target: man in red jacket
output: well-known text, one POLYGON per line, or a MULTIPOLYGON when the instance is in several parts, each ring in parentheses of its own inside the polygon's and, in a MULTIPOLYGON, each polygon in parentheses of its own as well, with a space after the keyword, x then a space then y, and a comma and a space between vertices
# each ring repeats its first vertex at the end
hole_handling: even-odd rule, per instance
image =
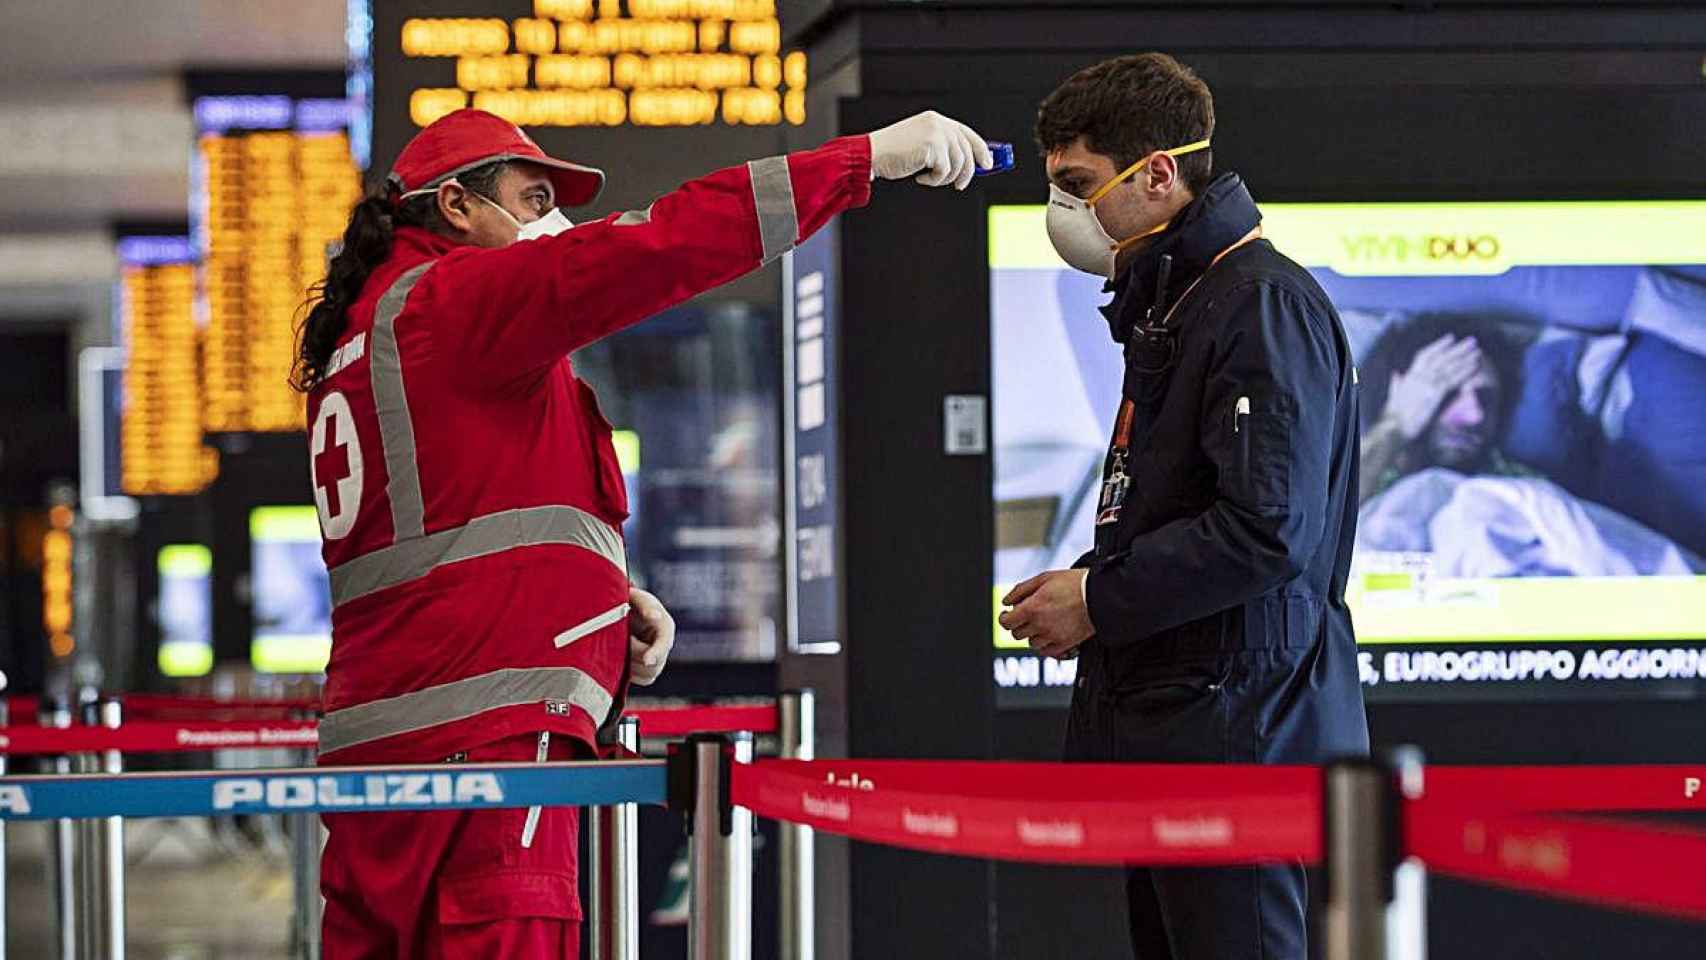
MULTIPOLYGON (((649 684, 663 668, 675 630, 661 603, 630 585, 620 529, 628 506, 609 424, 567 358, 572 351, 777 258, 842 211, 866 204, 875 177, 960 187, 992 162, 986 145, 969 128, 929 112, 874 133, 713 173, 637 210, 570 229, 557 207, 589 203, 602 186, 602 172, 548 157, 515 125, 482 111, 464 109, 428 126, 402 150, 384 189, 359 204, 303 330, 297 378, 308 397, 312 474, 335 610, 319 754, 323 764, 566 759, 594 754, 597 729, 619 715, 628 682, 649 684)), ((330 814, 322 875, 325 957, 578 957, 575 809, 330 814)))

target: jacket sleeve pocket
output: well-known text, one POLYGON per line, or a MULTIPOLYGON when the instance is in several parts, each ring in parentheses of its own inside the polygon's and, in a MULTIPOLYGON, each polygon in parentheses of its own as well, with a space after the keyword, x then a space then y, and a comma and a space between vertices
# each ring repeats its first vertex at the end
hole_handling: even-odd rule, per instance
POLYGON ((1233 434, 1235 465, 1234 481, 1239 498, 1259 511, 1283 509, 1288 506, 1290 499, 1291 428, 1294 415, 1291 399, 1282 393, 1265 396, 1240 395, 1234 401, 1229 424, 1233 434))

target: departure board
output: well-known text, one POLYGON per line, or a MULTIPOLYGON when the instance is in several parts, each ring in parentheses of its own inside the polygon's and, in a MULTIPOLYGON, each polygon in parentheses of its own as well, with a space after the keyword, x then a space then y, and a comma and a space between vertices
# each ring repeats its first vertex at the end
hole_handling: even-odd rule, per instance
POLYGON ((218 471, 217 453, 203 445, 200 380, 197 361, 198 333, 195 317, 195 251, 187 236, 129 236, 118 241, 121 276, 118 302, 119 333, 126 357, 122 380, 120 479, 122 490, 129 495, 177 495, 197 493, 213 480, 218 471))
POLYGON ((360 194, 360 175, 350 155, 346 101, 245 95, 197 97, 193 105, 198 130, 196 194, 192 202, 197 244, 202 257, 201 290, 206 328, 203 361, 202 423, 208 432, 293 431, 303 427, 304 401, 289 386, 297 326, 303 316, 310 287, 324 277, 329 247, 338 239, 360 194))
POLYGON ((49 528, 43 535, 41 546, 41 592, 43 628, 48 637, 50 650, 55 657, 62 658, 70 655, 75 649, 74 623, 75 601, 73 590, 75 513, 67 502, 58 502, 49 510, 49 528))
POLYGON ((468 0, 463 4, 432 3, 431 11, 459 16, 413 16, 403 22, 397 36, 376 38, 384 48, 394 44, 404 59, 437 62, 409 92, 409 118, 419 127, 467 105, 490 111, 521 125, 537 127, 659 127, 799 125, 805 123, 806 53, 784 50, 775 0, 468 0))

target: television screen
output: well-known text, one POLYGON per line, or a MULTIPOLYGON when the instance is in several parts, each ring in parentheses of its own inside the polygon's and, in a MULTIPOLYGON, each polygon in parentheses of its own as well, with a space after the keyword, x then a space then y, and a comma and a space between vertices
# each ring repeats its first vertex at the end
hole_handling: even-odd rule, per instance
POLYGON ((214 661, 212 638, 212 552, 207 546, 198 544, 173 544, 162 547, 157 554, 159 589, 156 615, 160 633, 157 661, 160 672, 167 677, 204 676, 210 672, 214 661))
POLYGON ((253 626, 251 661, 256 671, 274 673, 319 673, 325 670, 331 647, 331 606, 328 575, 321 557, 321 535, 315 506, 260 506, 250 512, 251 558, 251 585, 253 626))
POLYGON ((774 658, 780 605, 776 389, 772 362, 776 334, 774 317, 743 302, 682 306, 585 348, 573 356, 577 373, 595 387, 603 414, 619 427, 614 438, 627 484, 630 516, 624 527, 630 570, 635 585, 655 593, 669 608, 679 628, 673 658, 678 662, 764 661, 774 658))
MULTIPOLYGON (((1706 395, 1706 202, 1524 203, 1265 204, 1264 236, 1311 271, 1338 307, 1360 375, 1363 467, 1358 530, 1349 595, 1357 628, 1365 690, 1371 700, 1624 696, 1693 697, 1706 688, 1706 423, 1697 411, 1706 395)), ((1041 571, 1069 566, 1091 544, 1095 495, 1119 390, 1123 359, 1096 307, 1107 299, 1099 279, 1066 268, 1048 245, 1041 205, 990 208, 997 600, 1010 585, 1041 571)), ((995 627, 997 703, 1019 706, 1066 702, 1075 665, 1039 661, 995 627)))

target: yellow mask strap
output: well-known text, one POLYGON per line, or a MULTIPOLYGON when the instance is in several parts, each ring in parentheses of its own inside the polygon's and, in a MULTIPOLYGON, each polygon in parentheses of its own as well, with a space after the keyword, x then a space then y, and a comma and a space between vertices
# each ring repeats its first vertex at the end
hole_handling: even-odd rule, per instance
POLYGON ((1117 175, 1088 197, 1086 202, 1092 206, 1096 204, 1117 186, 1144 168, 1156 154, 1165 154, 1175 158, 1206 149, 1210 146, 1211 141, 1206 139, 1179 147, 1155 152, 1145 156, 1117 175))
POLYGON ((1151 229, 1117 242, 1114 246, 1115 251, 1122 252, 1139 241, 1146 238, 1163 232, 1171 226, 1171 220, 1165 221, 1151 229))

